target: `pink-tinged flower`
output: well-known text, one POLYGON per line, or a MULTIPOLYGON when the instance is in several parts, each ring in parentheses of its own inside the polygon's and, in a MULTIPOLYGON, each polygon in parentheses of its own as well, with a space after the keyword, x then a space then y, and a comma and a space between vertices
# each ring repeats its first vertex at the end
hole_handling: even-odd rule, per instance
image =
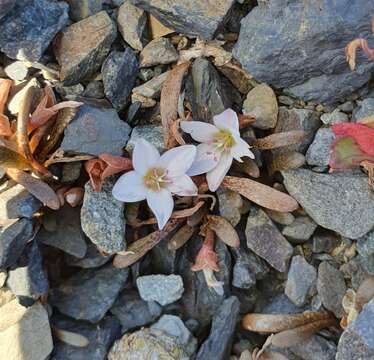
POLYGON ((193 196, 197 194, 197 187, 186 173, 191 166, 196 156, 196 147, 192 145, 187 145, 176 147, 167 151, 161 156, 155 147, 144 139, 141 139, 136 142, 133 152, 132 162, 133 162, 134 171, 128 172, 120 177, 113 188, 113 196, 117 199, 124 202, 136 202, 146 199, 149 206, 155 215, 157 220, 159 229, 163 228, 172 214, 174 203, 172 198, 172 194, 183 196, 193 196))
POLYGON ((208 123, 197 121, 181 121, 181 127, 183 131, 190 134, 193 139, 201 143, 197 147, 197 155, 192 167, 188 170, 187 174, 191 176, 207 173, 207 180, 210 191, 216 191, 231 166, 233 159, 242 162, 241 157, 247 156, 253 159, 255 155, 249 150, 250 146, 240 137, 238 117, 233 110, 228 109, 213 118, 214 125, 208 123))

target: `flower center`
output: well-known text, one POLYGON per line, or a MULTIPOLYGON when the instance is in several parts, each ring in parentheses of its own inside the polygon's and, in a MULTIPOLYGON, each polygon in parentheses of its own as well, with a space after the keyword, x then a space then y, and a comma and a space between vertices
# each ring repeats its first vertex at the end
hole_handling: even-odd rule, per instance
POLYGON ((213 144, 215 146, 217 150, 222 151, 226 151, 232 148, 236 143, 230 131, 226 130, 220 130, 215 134, 213 144))
POLYGON ((161 189, 166 187, 166 185, 171 182, 170 181, 167 177, 167 171, 161 168, 150 168, 144 176, 144 178, 143 178, 145 186, 152 190, 161 190, 161 189))

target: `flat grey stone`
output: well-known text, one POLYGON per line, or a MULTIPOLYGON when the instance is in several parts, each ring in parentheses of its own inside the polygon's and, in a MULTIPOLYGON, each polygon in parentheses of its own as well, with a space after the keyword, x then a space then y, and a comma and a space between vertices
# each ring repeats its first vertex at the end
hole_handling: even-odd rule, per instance
POLYGON ((17 80, 20 81, 24 80, 27 76, 29 70, 25 63, 21 61, 16 61, 11 63, 4 68, 4 71, 9 78, 13 80, 17 80))
POLYGON ((0 19, 2 18, 10 12, 13 8, 16 2, 16 0, 0 0, 0 19))
POLYGON ((330 158, 331 146, 336 137, 333 132, 330 128, 320 128, 317 132, 314 139, 312 144, 309 147, 306 154, 306 161, 308 165, 315 166, 328 166, 330 158))
POLYGON ((67 0, 68 3, 70 7, 69 12, 71 19, 75 22, 76 22, 93 15, 102 10, 103 0, 67 0))
POLYGON ((113 258, 111 255, 104 256, 98 249, 97 246, 90 242, 87 245, 87 252, 83 258, 78 258, 70 255, 66 256, 67 263, 71 266, 78 267, 86 269, 91 268, 95 268, 99 267, 103 265, 113 258))
POLYGON ((304 360, 334 360, 336 353, 337 349, 335 343, 324 338, 324 337, 318 335, 314 335, 297 345, 291 347, 290 351, 304 360))
POLYGON ((349 120, 348 115, 340 111, 341 110, 337 108, 333 112, 329 113, 326 113, 320 116, 322 117, 320 118, 323 123, 327 125, 331 125, 339 123, 348 122, 349 120))
POLYGON ((148 67, 163 64, 168 64, 174 62, 178 60, 179 56, 176 50, 168 38, 161 37, 153 40, 146 45, 143 49, 140 54, 140 67, 148 67))
POLYGON ((229 189, 223 188, 219 188, 216 193, 218 198, 220 215, 230 222, 232 226, 236 226, 240 222, 241 216, 241 211, 244 204, 242 197, 236 192, 229 189))
POLYGON ((156 147, 159 152, 163 152, 165 150, 162 126, 160 125, 142 125, 136 126, 132 129, 131 136, 126 146, 126 150, 130 153, 133 151, 136 141, 140 139, 144 139, 148 141, 156 147))
POLYGON ((306 216, 299 216, 289 225, 285 226, 282 231, 282 234, 293 242, 298 243, 302 243, 308 241, 311 237, 317 227, 317 225, 310 217, 306 216))
POLYGON ((160 95, 163 83, 164 83, 170 71, 166 71, 160 75, 154 77, 148 81, 143 84, 133 88, 133 93, 139 95, 149 98, 158 98, 160 95))
POLYGON ((357 250, 361 256, 366 257, 370 257, 368 256, 374 255, 374 230, 372 230, 362 237, 358 239, 356 244, 357 246, 357 250))
POLYGON ((374 114, 374 98, 367 98, 362 101, 358 102, 358 106, 353 112, 352 116, 353 120, 357 120, 356 121, 365 117, 370 116, 374 114))

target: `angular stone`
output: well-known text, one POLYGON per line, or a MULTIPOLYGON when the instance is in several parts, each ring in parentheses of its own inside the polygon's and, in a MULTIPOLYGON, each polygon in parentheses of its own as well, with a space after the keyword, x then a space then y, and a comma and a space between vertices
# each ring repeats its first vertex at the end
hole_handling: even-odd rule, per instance
POLYGON ((73 256, 66 256, 67 263, 71 266, 85 268, 94 268, 99 267, 111 260, 112 256, 104 256, 92 242, 87 243, 87 252, 83 258, 77 258, 73 256))
POLYGON ((296 243, 301 243, 305 242, 310 239, 314 232, 317 227, 317 225, 310 217, 306 216, 300 216, 295 219, 291 224, 284 227, 282 231, 282 234, 296 243))
POLYGON ((1 289, 4 285, 6 281, 7 277, 7 272, 5 271, 0 271, 0 287, 1 289))
POLYGON ((144 47, 140 54, 140 67, 148 67, 156 65, 164 64, 168 64, 174 62, 178 60, 179 56, 177 52, 171 42, 170 39, 161 37, 153 40, 144 47))
POLYGON ((318 174, 306 169, 282 171, 284 179, 284 184, 288 192, 298 201, 305 211, 318 225, 336 232, 343 236, 353 239, 355 239, 364 235, 374 227, 374 219, 372 215, 374 210, 374 197, 367 183, 366 177, 359 174, 348 173, 334 174, 318 174))
POLYGON ((328 166, 330 158, 331 145, 335 139, 335 136, 333 132, 330 128, 320 128, 317 132, 314 139, 312 144, 309 147, 306 154, 306 161, 308 165, 315 166, 328 166))
POLYGON ((312 249, 313 253, 327 253, 331 252, 338 244, 339 242, 338 236, 333 233, 326 232, 324 233, 320 233, 314 234, 313 239, 313 247, 312 249))
POLYGON ((337 123, 348 122, 349 120, 348 115, 342 112, 337 108, 333 111, 334 112, 322 114, 320 118, 323 123, 327 125, 332 125, 337 123))
POLYGON ((126 150, 131 154, 135 145, 136 141, 142 138, 148 141, 156 147, 158 151, 162 152, 165 150, 164 143, 162 125, 145 125, 139 126, 134 127, 131 133, 131 136, 126 146, 126 150))
POLYGON ((75 22, 79 21, 95 14, 101 11, 102 10, 103 0, 67 0, 68 3, 70 7, 69 12, 71 19, 75 22))
POLYGON ((99 155, 103 153, 109 153, 113 155, 122 155, 123 151, 122 149, 126 144, 131 130, 128 124, 121 120, 118 116, 117 112, 113 109, 102 108, 100 109, 96 107, 87 105, 82 105, 78 111, 74 120, 69 124, 65 130, 64 136, 61 147, 65 152, 84 153, 95 155, 99 155))
POLYGON ((55 50, 55 54, 58 61, 61 66, 60 75, 60 79, 67 85, 73 85, 94 75, 100 67, 108 52, 116 36, 116 26, 106 12, 102 11, 96 14, 69 26, 60 33, 56 41, 55 50))
POLYGON ((258 209, 251 212, 248 217, 245 233, 246 235, 248 248, 265 260, 275 269, 280 272, 286 272, 288 261, 292 255, 293 249, 292 247, 262 209, 258 209))
POLYGON ((27 77, 28 71, 29 70, 25 63, 21 61, 15 61, 6 66, 4 69, 5 74, 11 79, 14 80, 22 81, 23 80, 27 77))
POLYGON ((8 57, 16 59, 34 62, 39 60, 57 33, 59 31, 68 24, 68 6, 65 2, 61 2, 46 0, 18 0, 10 13, 1 19, 0 24, 1 29, 0 36, 0 48, 8 57))
POLYGON ((352 116, 353 120, 358 120, 368 116, 370 116, 374 114, 374 98, 367 98, 362 101, 358 102, 358 106, 353 112, 352 116))
POLYGON ((104 86, 102 81, 96 80, 94 80, 88 83, 84 92, 83 95, 84 96, 88 98, 100 99, 104 98, 105 94, 104 93, 104 86))
POLYGON ((84 88, 82 84, 78 84, 70 86, 64 86, 63 83, 58 83, 57 85, 56 83, 55 89, 61 96, 64 99, 68 99, 69 97, 81 95, 84 91, 84 88))
POLYGON ((93 269, 83 270, 77 273, 64 282, 59 287, 52 289, 50 299, 51 305, 57 307, 60 312, 73 318, 79 320, 86 320, 95 324, 102 319, 113 304, 121 290, 125 287, 128 277, 128 269, 117 269, 110 264, 98 269, 93 269))
POLYGON ((228 189, 223 188, 219 188, 216 193, 218 198, 220 215, 230 222, 232 226, 236 226, 240 222, 241 216, 241 211, 244 204, 243 200, 240 195, 236 192, 228 189))
POLYGON ((357 250, 361 256, 366 257, 370 257, 368 256, 374 255, 374 230, 372 230, 362 237, 358 239, 357 240, 356 247, 357 245, 357 250))
POLYGON ((67 163, 63 164, 61 182, 68 183, 72 183, 76 181, 80 176, 82 167, 82 163, 80 162, 69 162, 71 163, 67 163))
POLYGON ((293 257, 291 263, 289 271, 285 289, 285 293, 292 302, 297 306, 303 306, 316 290, 317 273, 314 267, 307 262, 304 257, 298 255, 293 257))
POLYGON ((107 253, 113 253, 125 250, 126 246, 125 232, 124 203, 115 199, 112 194, 112 189, 114 185, 114 178, 108 178, 104 183, 101 192, 95 192, 89 182, 86 183, 83 205, 81 209, 81 221, 82 229, 92 242, 107 253))
POLYGON ((170 71, 166 71, 160 75, 154 77, 150 80, 143 84, 134 88, 133 90, 133 94, 135 94, 143 96, 149 98, 158 98, 160 95, 162 86, 166 79, 170 71))
POLYGON ((2 18, 10 12, 13 8, 16 2, 16 0, 0 0, 0 19, 2 18))
POLYGON ((304 360, 334 360, 336 353, 336 346, 333 341, 330 341, 321 336, 313 335, 313 336, 304 341, 297 345, 291 347, 290 349, 292 353, 304 360))

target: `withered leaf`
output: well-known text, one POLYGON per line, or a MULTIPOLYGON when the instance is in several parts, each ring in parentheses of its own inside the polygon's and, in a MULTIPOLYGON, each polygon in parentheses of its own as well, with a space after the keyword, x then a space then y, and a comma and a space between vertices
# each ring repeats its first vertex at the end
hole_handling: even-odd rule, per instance
POLYGON ((260 175, 260 170, 258 166, 254 160, 247 157, 244 157, 242 162, 234 162, 234 166, 237 170, 254 178, 258 178, 260 175))
POLYGON ((10 123, 8 117, 3 114, 6 102, 8 98, 9 92, 10 89, 12 85, 12 81, 7 79, 0 79, 0 135, 3 136, 11 136, 12 134, 10 123))
POLYGON ((206 216, 208 223, 208 227, 215 232, 219 239, 229 246, 237 248, 240 244, 240 240, 238 235, 236 231, 232 225, 224 218, 220 216, 214 215, 208 215, 206 216))
POLYGON ((355 69, 356 63, 356 53, 357 49, 361 48, 364 52, 366 54, 372 59, 374 59, 374 50, 369 47, 368 44, 367 40, 362 38, 357 38, 352 41, 347 45, 345 49, 346 59, 352 71, 355 69))
POLYGON ((15 151, 12 150, 7 147, 3 146, 0 143, 0 166, 4 168, 15 168, 23 170, 29 170, 32 168, 29 161, 15 151))
POLYGON ((271 187, 247 178, 239 178, 230 176, 226 176, 222 182, 222 186, 237 192, 251 201, 265 208, 282 212, 292 212, 298 208, 298 204, 295 199, 288 195, 272 188, 271 187))
POLYGON ((262 150, 266 150, 278 148, 291 145, 297 144, 303 141, 303 140, 307 134, 304 130, 292 130, 290 131, 272 134, 263 138, 252 141, 250 145, 254 147, 262 150))
POLYGON ((168 243, 168 249, 172 251, 174 251, 178 249, 184 245, 192 236, 195 231, 195 228, 190 226, 187 224, 183 226, 172 236, 168 243))
POLYGON ((293 214, 285 212, 281 212, 269 209, 265 209, 266 214, 274 221, 280 224, 285 225, 290 225, 295 219, 295 217, 293 215, 293 214))

